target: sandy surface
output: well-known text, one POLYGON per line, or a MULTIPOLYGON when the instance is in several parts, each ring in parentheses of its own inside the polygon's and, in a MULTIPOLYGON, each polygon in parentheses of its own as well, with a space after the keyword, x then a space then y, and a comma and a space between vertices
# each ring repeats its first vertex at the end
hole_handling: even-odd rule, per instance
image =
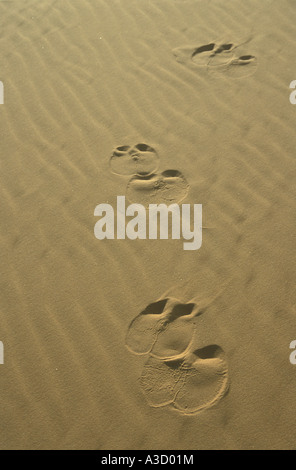
MULTIPOLYGON (((295 118, 296 108, 289 103, 289 83, 295 79, 296 4, 294 0, 83 0, 17 0, 0 2, 0 80, 4 83, 5 101, 0 107, 1 130, 0 151, 0 244, 1 250, 0 337, 5 349, 5 364, 0 366, 0 449, 294 449, 296 412, 296 368, 289 363, 290 342, 296 339, 295 274, 296 147, 295 118), (116 175, 110 161, 114 148, 145 143, 157 155, 159 171, 175 170, 187 187, 183 202, 203 205, 203 244, 201 250, 184 252, 180 240, 98 240, 94 237, 95 205, 107 202, 115 206, 117 196, 128 194, 131 176, 116 175)), ((154 166, 153 154, 148 162, 154 166)))

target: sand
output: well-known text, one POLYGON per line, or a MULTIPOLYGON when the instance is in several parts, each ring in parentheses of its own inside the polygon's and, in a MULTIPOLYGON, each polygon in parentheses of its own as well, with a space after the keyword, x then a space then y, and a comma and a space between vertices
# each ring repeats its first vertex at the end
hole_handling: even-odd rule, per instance
MULTIPOLYGON (((295 61, 296 5, 294 0, 14 0, 0 2, 0 79, 4 85, 4 104, 1 104, 0 243, 1 244, 0 341, 4 342, 5 364, 0 365, 0 449, 294 449, 294 426, 296 421, 296 366, 289 364, 290 342, 296 339, 295 193, 295 107, 289 102, 289 84, 296 79, 295 61), (137 199, 138 183, 126 167, 131 164, 125 153, 140 144, 137 151, 145 154, 145 165, 168 178, 175 177, 170 195, 178 203, 203 204, 203 243, 199 251, 183 251, 182 240, 97 240, 94 235, 94 210, 99 203, 116 205, 116 196, 132 194, 137 199), (121 151, 127 164, 110 161, 121 151)), ((165 188, 164 176, 152 187, 165 188)), ((140 192, 146 204, 150 189, 140 192)))

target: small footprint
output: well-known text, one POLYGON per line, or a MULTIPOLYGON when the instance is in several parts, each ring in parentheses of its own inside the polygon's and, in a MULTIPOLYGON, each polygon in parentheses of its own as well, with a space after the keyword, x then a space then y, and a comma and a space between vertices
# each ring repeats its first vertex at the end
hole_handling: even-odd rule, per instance
POLYGON ((173 298, 166 298, 151 304, 132 321, 129 327, 126 339, 126 345, 129 350, 135 354, 140 355, 150 354, 155 357, 161 359, 170 359, 182 355, 188 348, 191 344, 195 330, 194 318, 198 315, 197 305, 193 303, 184 304, 173 298))
POLYGON ((157 171, 159 164, 159 158, 155 150, 147 144, 140 143, 132 147, 130 146, 120 146, 115 149, 110 160, 110 166, 113 173, 120 175, 148 175, 157 171))
POLYGON ((160 407, 169 406, 174 408, 184 414, 193 414, 211 407, 224 397, 229 387, 228 369, 223 350, 218 345, 212 345, 192 352, 188 351, 183 358, 162 361, 154 357, 150 357, 145 366, 140 379, 140 386, 149 404, 153 407, 160 407))
POLYGON ((223 43, 219 44, 211 43, 199 47, 187 46, 174 49, 173 52, 177 61, 191 67, 206 67, 209 73, 216 75, 219 74, 225 74, 232 78, 242 78, 254 74, 258 65, 257 57, 248 54, 242 55, 238 55, 236 50, 249 41, 249 39, 243 43, 236 46, 232 43, 223 43))
POLYGON ((258 64, 257 57, 250 55, 242 55, 229 61, 227 64, 219 63, 214 56, 209 62, 208 67, 208 72, 215 75, 222 74, 226 75, 232 78, 242 78, 255 74, 258 64))
POLYGON ((177 61, 184 64, 189 65, 196 66, 207 67, 211 58, 218 57, 221 62, 226 63, 233 57, 233 53, 234 45, 230 43, 220 44, 222 45, 217 45, 214 43, 210 43, 199 47, 193 46, 187 46, 174 49, 173 53, 177 61))
POLYGON ((162 203, 169 204, 181 202, 187 195, 189 190, 189 186, 185 178, 182 173, 176 170, 167 170, 159 174, 152 174, 146 177, 133 176, 128 185, 126 195, 127 199, 131 202, 141 204, 145 206, 149 206, 149 204, 158 204, 162 203))

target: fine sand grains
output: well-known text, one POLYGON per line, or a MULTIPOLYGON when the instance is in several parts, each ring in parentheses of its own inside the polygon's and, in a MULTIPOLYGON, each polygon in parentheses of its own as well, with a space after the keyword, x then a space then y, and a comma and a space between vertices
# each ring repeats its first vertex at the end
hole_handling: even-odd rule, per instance
POLYGON ((296 339, 296 293, 295 289, 296 203, 296 107, 290 103, 290 83, 296 79, 296 1, 292 0, 0 0, 0 80, 4 88, 4 104, 0 104, 0 239, 1 261, 0 288, 0 339, 4 348, 4 364, 0 364, 0 449, 201 449, 295 449, 296 370, 289 360, 291 342, 296 339), (115 207, 118 195, 136 203, 203 204, 203 243, 201 249, 187 253, 179 240, 97 240, 94 235, 94 207, 105 202, 115 207))

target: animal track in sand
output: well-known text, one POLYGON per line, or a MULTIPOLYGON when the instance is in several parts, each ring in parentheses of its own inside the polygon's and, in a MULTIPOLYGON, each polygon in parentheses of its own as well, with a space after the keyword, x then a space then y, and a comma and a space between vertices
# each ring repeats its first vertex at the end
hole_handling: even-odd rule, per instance
POLYGON ((210 59, 208 66, 209 73, 216 75, 220 74, 224 74, 232 78, 243 78, 252 75, 257 71, 258 61, 256 57, 251 55, 242 55, 242 56, 234 58, 226 64, 222 64, 215 60, 215 58, 210 59))
POLYGON ((145 366, 140 379, 140 386, 149 404, 153 407, 160 407, 169 406, 174 408, 184 414, 193 414, 206 409, 217 403, 226 393, 229 386, 228 369, 223 350, 218 345, 212 345, 192 352, 188 351, 184 356, 177 359, 161 360, 154 357, 150 357, 145 366))
POLYGON ((189 190, 189 186, 185 178, 182 173, 176 170, 167 170, 159 174, 152 174, 146 177, 134 176, 128 184, 127 189, 126 196, 129 201, 133 203, 137 203, 146 206, 153 203, 158 204, 162 203, 169 204, 181 202, 187 195, 189 190))
POLYGON ((155 150, 147 144, 140 143, 134 146, 119 146, 114 150, 110 160, 110 167, 113 173, 120 175, 148 175, 156 171, 159 165, 159 158, 155 150))
POLYGON ((193 67, 207 67, 208 72, 212 74, 225 74, 233 78, 242 78, 251 75, 256 71, 258 63, 257 59, 255 56, 247 54, 239 56, 234 52, 247 42, 246 42, 237 46, 231 43, 216 44, 212 43, 198 47, 191 46, 187 46, 174 49, 173 53, 177 61, 183 64, 193 67))
POLYGON ((212 303, 224 292, 226 285, 212 299, 199 299, 197 303, 193 300, 185 302, 172 297, 164 297, 148 305, 130 324, 126 337, 126 347, 133 353, 137 355, 149 355, 140 378, 140 387, 148 402, 153 407, 162 407, 167 406, 187 415, 193 414, 211 407, 224 397, 229 387, 229 381, 228 368, 223 349, 217 345, 211 345, 197 349, 195 345, 196 341, 197 323, 196 318, 203 314, 212 303))
POLYGON ((219 58, 220 62, 226 63, 233 57, 233 53, 234 45, 231 43, 227 43, 218 45, 214 43, 210 43, 205 45, 197 47, 195 46, 190 46, 180 47, 173 50, 173 54, 178 62, 188 65, 199 66, 207 67, 212 57, 219 58))
POLYGON ((195 330, 194 318, 198 315, 197 305, 193 303, 182 303, 173 298, 166 298, 150 304, 131 323, 128 330, 126 338, 126 345, 129 350, 135 354, 140 355, 150 354, 152 356, 159 359, 169 359, 178 357, 184 353, 191 344, 195 330))

